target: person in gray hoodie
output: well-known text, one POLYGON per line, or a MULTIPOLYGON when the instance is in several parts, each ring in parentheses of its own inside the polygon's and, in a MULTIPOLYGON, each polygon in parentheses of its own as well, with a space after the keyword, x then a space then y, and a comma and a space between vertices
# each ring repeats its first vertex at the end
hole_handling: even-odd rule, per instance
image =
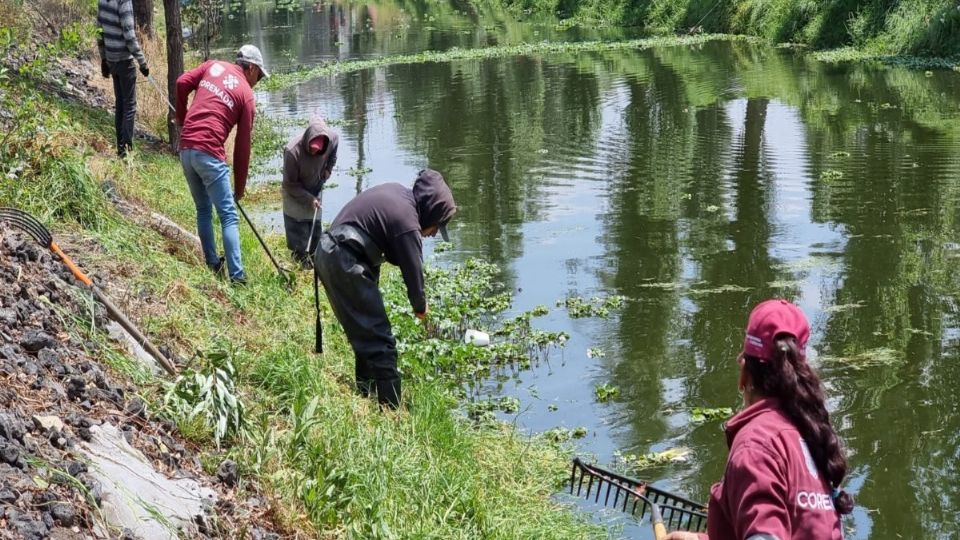
POLYGON ((338 134, 329 128, 321 118, 315 117, 310 122, 304 133, 291 139, 284 148, 283 159, 282 199, 284 223, 287 245, 293 256, 301 265, 308 267, 312 259, 312 253, 307 253, 308 244, 313 249, 316 245, 321 230, 315 227, 314 218, 319 220, 322 200, 322 191, 325 183, 330 176, 337 159, 338 141, 338 134))
POLYGON ((397 368, 397 348, 379 287, 380 266, 384 260, 400 268, 407 290, 407 295, 415 316, 426 322, 428 310, 425 294, 422 264, 422 238, 440 234, 447 241, 446 226, 457 210, 451 191, 438 171, 423 169, 418 175, 412 189, 397 183, 382 184, 361 192, 343 208, 334 220, 329 230, 322 234, 315 256, 316 275, 322 283, 330 304, 354 351, 357 390, 366 397, 375 391, 380 404, 395 408, 399 405, 401 396, 400 374, 397 368))

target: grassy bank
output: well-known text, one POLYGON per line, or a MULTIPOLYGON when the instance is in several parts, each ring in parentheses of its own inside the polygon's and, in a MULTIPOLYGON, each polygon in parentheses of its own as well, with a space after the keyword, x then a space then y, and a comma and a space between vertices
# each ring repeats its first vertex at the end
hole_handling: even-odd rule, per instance
POLYGON ((600 24, 641 27, 650 33, 703 32, 744 34, 759 37, 775 42, 797 43, 820 49, 828 49, 852 46, 876 54, 931 56, 960 56, 960 13, 954 0, 880 0, 868 2, 848 0, 509 0, 492 0, 509 9, 554 13, 571 24, 596 25, 600 24))
MULTIPOLYGON (((298 286, 290 293, 282 285, 248 229, 242 226, 243 257, 251 283, 235 289, 217 279, 193 257, 178 258, 166 239, 119 214, 100 189, 103 181, 111 181, 125 198, 169 216, 188 229, 194 229, 194 208, 176 157, 141 144, 130 160, 113 158, 113 126, 108 112, 61 101, 38 89, 37 78, 54 55, 79 54, 79 43, 59 43, 32 72, 0 77, 6 139, 0 155, 0 206, 16 206, 35 214, 69 245, 84 244, 74 255, 86 268, 105 280, 107 289, 157 342, 172 348, 199 374, 206 360, 216 356, 232 361, 236 388, 223 391, 245 403, 245 423, 229 427, 218 449, 215 431, 216 409, 193 417, 180 408, 168 382, 161 382, 113 351, 101 359, 134 379, 150 403, 151 414, 175 420, 182 433, 203 449, 205 465, 212 470, 226 456, 240 464, 242 498, 246 487, 255 485, 268 495, 267 512, 293 536, 335 538, 583 538, 597 532, 551 498, 567 473, 568 455, 550 441, 523 437, 510 426, 484 418, 478 421, 460 413, 463 380, 491 364, 526 361, 557 338, 515 324, 515 338, 500 348, 481 352, 453 342, 465 304, 471 317, 498 312, 509 300, 496 292, 491 273, 475 266, 460 274, 431 270, 431 302, 439 328, 428 333, 410 314, 397 273, 387 272, 384 284, 393 321, 401 340, 407 410, 385 413, 352 391, 353 357, 324 300, 325 355, 313 355, 313 299, 308 274, 299 275, 298 286)), ((284 254, 281 237, 267 238, 276 254, 284 254)), ((277 138, 261 133, 265 149, 277 138)))

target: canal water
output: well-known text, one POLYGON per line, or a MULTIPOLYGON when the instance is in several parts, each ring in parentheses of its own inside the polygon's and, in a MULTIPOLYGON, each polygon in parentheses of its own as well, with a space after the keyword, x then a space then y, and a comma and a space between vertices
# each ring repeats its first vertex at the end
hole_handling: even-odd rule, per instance
MULTIPOLYGON (((574 441, 580 454, 610 464, 620 456, 686 448, 686 458, 637 474, 694 499, 706 500, 710 485, 721 476, 727 452, 719 421, 693 422, 692 407, 739 407, 736 359, 747 314, 755 303, 773 296, 787 297, 802 306, 812 322, 811 358, 828 387, 830 410, 849 450, 851 469, 846 485, 859 504, 847 527, 848 539, 955 538, 960 527, 960 315, 960 212, 960 74, 854 64, 828 65, 798 51, 720 41, 700 46, 399 65, 322 78, 256 97, 265 113, 282 119, 292 135, 312 113, 335 120, 341 135, 339 162, 323 202, 327 221, 360 189, 388 181, 410 182, 425 165, 445 173, 461 210, 451 228, 455 249, 439 256, 445 261, 479 257, 501 265, 517 312, 546 304, 551 313, 535 320, 538 327, 570 333, 566 347, 530 370, 494 375, 476 390, 480 395, 519 397, 521 413, 502 416, 526 431, 586 427, 587 437, 574 441), (607 317, 570 318, 558 299, 624 296, 627 300, 607 317), (597 386, 620 390, 609 401, 597 402, 597 386)), ((385 2, 373 4, 234 4, 227 12, 218 51, 225 55, 243 41, 259 44, 272 68, 283 70, 330 60, 550 40, 621 39, 633 36, 618 30, 564 28, 553 21, 523 20, 453 1, 422 4, 385 2)), ((640 537, 645 533, 621 522, 612 534, 640 537)), ((277 180, 278 159, 257 180, 277 180)), ((263 220, 279 225, 279 211, 266 211, 263 220)))

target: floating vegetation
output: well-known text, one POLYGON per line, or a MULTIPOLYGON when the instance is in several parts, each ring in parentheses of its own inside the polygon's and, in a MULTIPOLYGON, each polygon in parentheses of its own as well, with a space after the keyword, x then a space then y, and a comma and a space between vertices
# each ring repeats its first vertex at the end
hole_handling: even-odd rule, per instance
POLYGON ((847 311, 864 307, 866 305, 861 301, 854 303, 842 304, 830 306, 823 309, 824 313, 837 313, 847 311))
POLYGON ((441 253, 452 250, 454 246, 452 242, 445 242, 441 241, 436 244, 434 248, 434 253, 441 253))
POLYGON ((335 182, 328 182, 324 184, 323 189, 326 190, 331 190, 336 188, 339 187, 339 184, 335 182))
POLYGON ((839 180, 844 177, 844 173, 842 171, 831 169, 827 169, 819 174, 819 179, 823 181, 828 182, 839 180))
POLYGON ((718 420, 723 420, 733 415, 733 409, 729 407, 709 408, 694 407, 690 411, 690 421, 693 423, 703 423, 718 420))
POLYGON ((514 56, 625 50, 642 50, 659 47, 700 45, 712 41, 758 41, 757 38, 724 34, 703 34, 694 36, 669 36, 620 41, 545 42, 463 49, 455 47, 444 51, 427 51, 415 54, 396 55, 370 59, 326 63, 310 68, 302 68, 297 71, 286 73, 276 73, 259 84, 266 90, 275 90, 317 77, 330 76, 390 65, 413 64, 432 62, 445 62, 510 57, 514 56))
POLYGON ((604 358, 606 355, 605 351, 601 348, 587 348, 586 354, 588 358, 604 358))
POLYGON ((767 283, 767 287, 775 289, 795 289, 800 287, 803 285, 803 281, 799 280, 780 280, 776 281, 772 281, 767 283))
POLYGON ((837 151, 830 154, 829 157, 832 159, 848 158, 851 154, 849 152, 845 151, 837 151))
POLYGON ((676 290, 684 287, 684 284, 680 282, 652 282, 650 283, 643 283, 639 284, 639 287, 644 288, 655 288, 667 290, 676 290))
POLYGON ((647 469, 658 466, 681 462, 686 462, 692 454, 692 450, 685 447, 679 447, 657 452, 653 452, 645 454, 624 454, 616 453, 615 458, 619 464, 629 469, 636 471, 647 469))
POLYGON ((345 173, 350 176, 359 177, 364 176, 372 172, 371 168, 364 166, 359 167, 352 167, 345 173))
POLYGON ((705 208, 705 211, 711 213, 715 213, 719 211, 720 207, 716 205, 710 205, 705 208))
POLYGON ((582 426, 573 429, 558 427, 553 428, 544 432, 542 436, 551 441, 557 443, 561 443, 569 441, 573 439, 580 439, 585 437, 588 433, 587 428, 582 426))
POLYGON ((571 318, 597 317, 607 317, 612 309, 616 309, 621 307, 625 304, 626 297, 619 295, 612 295, 605 297, 596 297, 586 300, 581 297, 571 297, 562 301, 558 300, 555 305, 565 307, 568 313, 571 318))
POLYGON ((860 50, 853 47, 846 47, 826 51, 822 51, 813 53, 814 58, 820 61, 831 63, 854 62, 867 62, 872 61, 884 64, 905 67, 911 69, 957 69, 960 65, 956 58, 932 57, 923 57, 881 54, 860 50))
POLYGON ((823 355, 819 356, 819 362, 824 365, 840 365, 857 369, 880 366, 888 366, 901 363, 905 358, 905 353, 890 348, 882 347, 847 356, 841 356, 823 355))
POLYGON ((695 295, 719 294, 733 292, 744 292, 752 290, 752 288, 733 284, 727 284, 715 288, 697 289, 690 289, 688 294, 695 295))
POLYGON ((516 414, 520 409, 520 402, 517 398, 508 396, 502 396, 496 398, 474 401, 466 403, 464 407, 468 417, 478 422, 485 423, 496 421, 495 412, 499 411, 509 414, 516 414))
POLYGON ((533 328, 530 323, 533 314, 529 311, 504 321, 496 328, 497 316, 510 306, 511 297, 496 280, 500 269, 495 265, 472 259, 463 264, 449 268, 426 267, 425 274, 430 310, 429 324, 424 324, 409 315, 409 302, 401 274, 391 271, 382 282, 385 304, 392 315, 391 324, 396 335, 401 369, 412 376, 428 379, 449 378, 459 383, 489 374, 491 368, 497 366, 511 366, 526 370, 537 360, 545 360, 550 351, 565 344, 570 337, 562 332, 550 332, 533 328), (499 339, 487 347, 480 347, 460 340, 467 328, 485 331, 492 325, 497 329, 492 332, 499 339))
POLYGON ((549 404, 547 408, 549 412, 554 412, 558 410, 558 406, 555 404, 549 404))
POLYGON ((606 403, 611 399, 620 395, 620 391, 619 387, 611 385, 607 383, 603 383, 603 384, 596 386, 594 391, 596 399, 599 403, 606 403))
POLYGON ((538 305, 533 308, 530 312, 533 317, 538 317, 547 315, 549 312, 549 308, 544 305, 538 305))

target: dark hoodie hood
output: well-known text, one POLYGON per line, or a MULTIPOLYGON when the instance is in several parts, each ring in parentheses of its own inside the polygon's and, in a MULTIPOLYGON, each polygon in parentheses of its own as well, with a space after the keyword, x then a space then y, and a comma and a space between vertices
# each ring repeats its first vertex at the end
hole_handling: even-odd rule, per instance
POLYGON ((300 142, 301 150, 305 156, 316 158, 325 159, 338 144, 338 134, 329 128, 323 119, 319 117, 313 117, 309 122, 308 126, 305 130, 300 142), (309 143, 315 138, 322 135, 326 136, 329 141, 323 152, 315 156, 311 156, 309 152, 309 143))
POLYGON ((434 225, 446 224, 455 214, 457 210, 452 193, 441 174, 433 169, 425 169, 420 171, 412 189, 417 206, 420 228, 424 229, 434 225))

